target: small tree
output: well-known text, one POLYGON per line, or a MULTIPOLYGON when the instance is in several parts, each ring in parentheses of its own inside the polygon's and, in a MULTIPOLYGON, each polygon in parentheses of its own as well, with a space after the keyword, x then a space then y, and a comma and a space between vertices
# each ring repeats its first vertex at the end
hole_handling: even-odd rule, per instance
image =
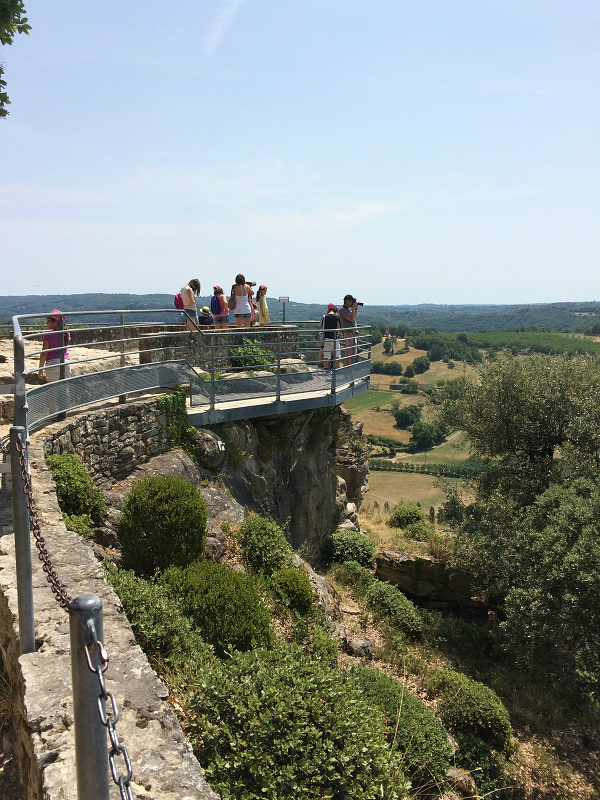
POLYGON ((413 362, 413 366, 415 373, 420 374, 426 372, 430 367, 430 362, 429 358, 425 355, 415 358, 413 362))
POLYGON ((404 376, 407 378, 412 378, 415 376, 416 372, 414 367, 411 363, 405 368, 404 372, 404 376))
POLYGON ((413 404, 403 407, 399 407, 397 404, 391 408, 395 418, 397 426, 404 429, 408 428, 421 419, 421 407, 415 404, 413 404))

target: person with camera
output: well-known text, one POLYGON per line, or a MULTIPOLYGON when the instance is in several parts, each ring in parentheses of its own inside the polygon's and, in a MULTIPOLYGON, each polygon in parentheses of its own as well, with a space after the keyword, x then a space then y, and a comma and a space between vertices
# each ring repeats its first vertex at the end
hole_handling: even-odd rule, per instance
POLYGON ((358 305, 361 305, 352 294, 348 294, 344 297, 343 304, 339 310, 340 322, 344 339, 344 366, 348 366, 355 360, 357 353, 357 335, 356 318, 358 305))

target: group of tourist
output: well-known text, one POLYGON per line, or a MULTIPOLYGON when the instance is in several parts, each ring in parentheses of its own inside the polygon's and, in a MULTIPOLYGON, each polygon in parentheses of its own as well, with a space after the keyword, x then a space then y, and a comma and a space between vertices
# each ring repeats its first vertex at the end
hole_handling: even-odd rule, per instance
POLYGON ((266 299, 267 289, 266 285, 260 285, 255 297, 253 287, 257 284, 248 282, 243 274, 237 274, 228 299, 220 283, 214 285, 210 306, 203 306, 199 314, 196 305, 196 298, 200 295, 201 287, 200 281, 195 278, 189 281, 175 298, 175 305, 182 310, 181 321, 185 323, 190 330, 207 329, 205 328, 224 329, 228 327, 230 311, 233 311, 235 324, 237 328, 249 328, 253 325, 265 325, 271 321, 266 299))

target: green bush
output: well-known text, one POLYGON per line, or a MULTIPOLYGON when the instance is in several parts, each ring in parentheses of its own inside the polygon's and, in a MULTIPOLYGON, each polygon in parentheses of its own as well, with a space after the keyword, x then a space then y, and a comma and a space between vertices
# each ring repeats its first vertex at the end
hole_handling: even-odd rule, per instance
POLYGON ((405 533, 411 538, 420 541, 427 541, 432 531, 431 526, 423 519, 418 521, 411 523, 404 528, 405 533))
POLYGON ((50 455, 45 459, 56 485, 57 498, 61 509, 66 514, 79 516, 85 514, 89 515, 96 524, 100 523, 108 511, 102 490, 95 485, 85 466, 73 454, 62 454, 60 455, 50 455))
POLYGON ((446 771, 450 765, 452 752, 446 732, 429 707, 405 689, 399 681, 377 670, 358 667, 350 673, 356 685, 363 691, 370 706, 383 712, 387 728, 388 739, 401 757, 402 770, 411 783, 413 789, 432 789, 443 784, 446 771))
POLYGON ((81 536, 85 538, 89 537, 94 526, 94 522, 89 514, 74 515, 63 513, 63 520, 67 529, 67 530, 76 532, 81 536))
POLYGON ((207 562, 196 562, 185 568, 172 568, 163 573, 159 580, 159 585, 168 587, 169 592, 178 600, 181 612, 190 618, 204 640, 211 644, 219 656, 225 655, 230 648, 243 651, 255 646, 269 646, 272 639, 269 614, 260 597, 251 577, 243 573, 236 572, 224 565, 207 562))
POLYGON ((340 646, 338 640, 333 638, 326 626, 317 621, 301 617, 295 620, 290 629, 290 637, 291 641, 301 645, 303 652, 329 665, 333 669, 337 667, 340 646))
POLYGON ((122 514, 120 518, 118 534, 122 549, 122 564, 125 569, 133 569, 138 575, 148 575, 171 566, 184 566, 203 556, 206 534, 206 507, 203 499, 192 484, 176 476, 157 476, 144 479, 135 484, 125 499, 122 514))
POLYGON ((308 613, 312 607, 313 603, 313 591, 308 575, 304 570, 293 567, 285 567, 275 573, 272 580, 272 586, 274 594, 291 610, 303 614, 308 613))
POLYGON ((186 712, 192 744, 210 785, 225 800, 297 800, 300 796, 306 800, 336 799, 375 800, 384 797, 404 797, 404 778, 396 776, 401 788, 397 796, 390 787, 394 765, 384 734, 380 716, 367 713, 363 697, 347 677, 308 657, 295 647, 280 646, 271 653, 257 650, 244 654, 236 654, 227 662, 211 665, 191 691, 186 712))
POLYGON ((151 660, 184 663, 190 659, 203 664, 213 656, 213 650, 196 632, 192 623, 181 611, 179 600, 174 598, 165 586, 159 585, 154 581, 136 577, 133 571, 119 570, 112 565, 106 563, 105 568, 107 579, 118 595, 129 620, 138 643, 151 660))
POLYGON ((430 697, 436 697, 438 701, 437 707, 438 713, 444 724, 451 730, 459 734, 474 736, 502 750, 509 750, 512 730, 508 713, 498 695, 490 688, 472 679, 465 675, 449 669, 440 669, 433 672, 426 681, 426 688, 430 697))
POLYGON ((375 546, 367 536, 363 533, 351 530, 338 530, 331 535, 328 547, 329 554, 332 560, 338 563, 351 562, 355 562, 363 566, 371 566, 375 551, 375 546))
POLYGON ((291 563, 291 548, 285 537, 282 529, 275 521, 252 513, 244 520, 239 529, 238 536, 244 562, 251 572, 261 575, 270 576, 291 563))
POLYGON ((387 524, 392 527, 405 528, 414 523, 424 521, 424 515, 421 507, 415 503, 404 501, 399 501, 393 508, 387 524))
POLYGON ((376 617, 386 620, 396 629, 411 636, 420 635, 423 629, 423 623, 418 611, 412 602, 401 593, 394 585, 373 578, 368 588, 366 594, 368 605, 376 617))
POLYGON ((456 756, 457 766, 470 772, 477 785, 478 793, 481 797, 489 797, 495 800, 510 800, 514 796, 510 788, 502 789, 508 783, 504 768, 504 759, 493 751, 484 741, 472 736, 460 736, 458 740, 459 750, 456 756))
POLYGON ((273 353, 261 346, 260 342, 252 340, 243 345, 229 348, 229 357, 231 362, 231 366, 235 368, 244 367, 256 367, 270 365, 274 364, 275 358, 273 353))
POLYGON ((333 578, 341 584, 346 586, 350 586, 357 591, 359 595, 363 595, 374 578, 367 569, 356 561, 348 561, 341 564, 335 565, 332 571, 333 578))

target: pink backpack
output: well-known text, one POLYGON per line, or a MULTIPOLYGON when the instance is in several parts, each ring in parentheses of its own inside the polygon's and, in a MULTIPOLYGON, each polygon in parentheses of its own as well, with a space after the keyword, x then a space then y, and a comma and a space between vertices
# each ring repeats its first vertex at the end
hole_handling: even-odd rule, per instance
POLYGON ((180 293, 177 293, 174 297, 174 304, 177 309, 181 310, 184 308, 184 304, 180 293))

